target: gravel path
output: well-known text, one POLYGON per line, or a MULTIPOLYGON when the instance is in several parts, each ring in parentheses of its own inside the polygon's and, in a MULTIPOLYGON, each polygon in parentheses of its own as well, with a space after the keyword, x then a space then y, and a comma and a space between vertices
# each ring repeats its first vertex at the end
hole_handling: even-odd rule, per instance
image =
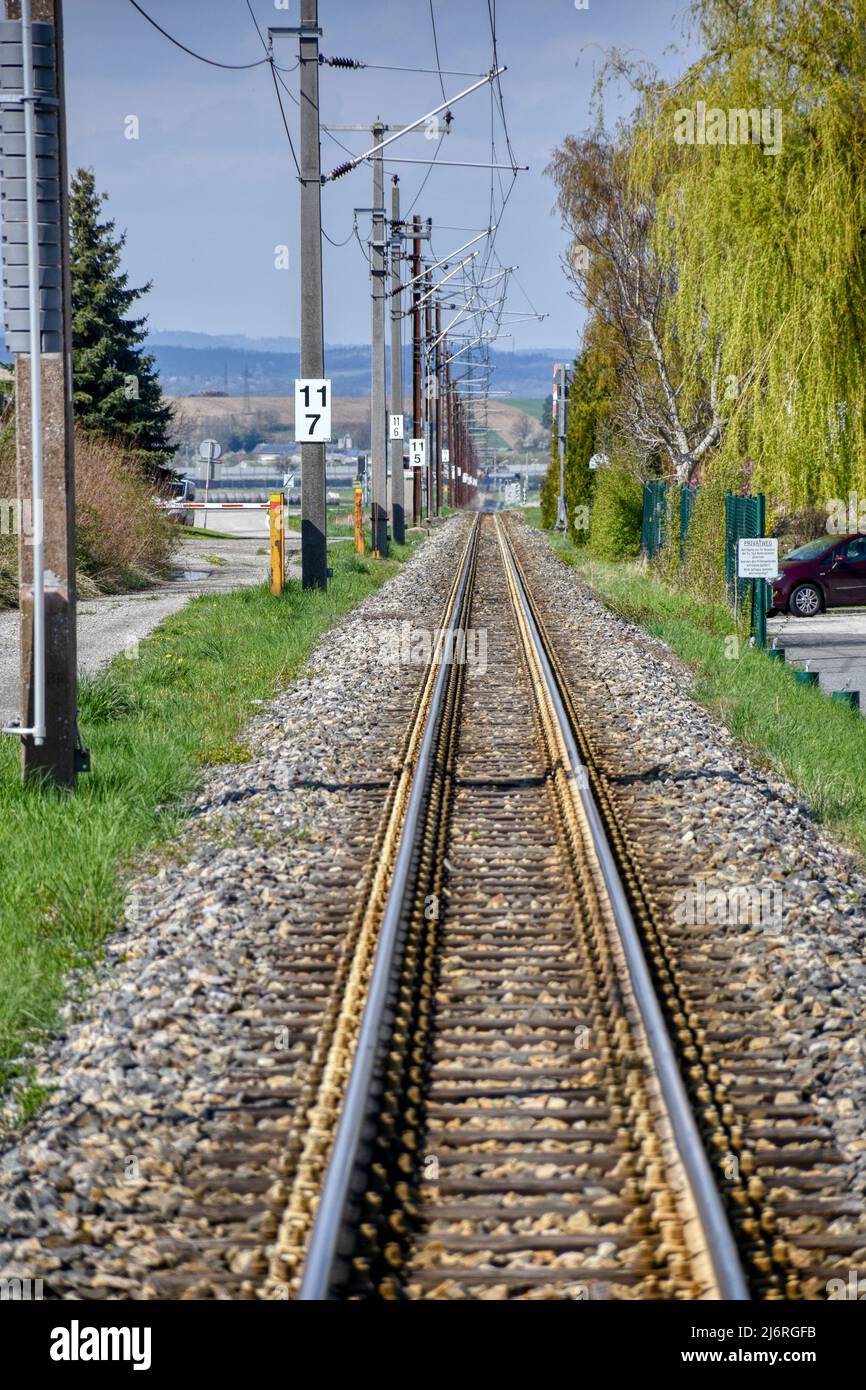
POLYGON ((199 799, 191 825, 170 855, 130 883, 126 926, 111 939, 102 976, 80 1015, 69 1005, 66 1034, 35 1052, 36 1075, 55 1095, 18 1143, 7 1144, 0 1160, 0 1273, 45 1278, 47 1294, 66 1298, 255 1297, 286 1179, 281 1156, 292 1151, 294 1110, 326 1012, 341 949, 362 889, 364 868, 424 668, 399 662, 402 624, 437 625, 465 538, 466 522, 458 519, 437 531, 402 571, 326 636, 314 652, 307 673, 256 718, 246 736, 260 753, 254 762, 215 769, 199 799), (247 1124, 242 1139, 242 1163, 232 1157, 233 1134, 247 1124), (266 1105, 252 1120, 245 1104, 264 1097, 266 1105))
MULTIPOLYGON (((223 541, 208 539, 184 541, 174 556, 176 577, 147 590, 78 601, 78 664, 80 673, 93 673, 109 663, 112 658, 152 632, 162 620, 181 609, 194 595, 215 593, 261 582, 266 576, 267 556, 257 553, 263 549, 263 541, 246 539, 223 541), (214 565, 204 557, 215 557, 225 563, 214 565)), ((17 610, 0 610, 0 723, 19 717, 19 615, 17 610)), ((299 562, 292 560, 289 572, 295 577, 300 574, 299 562)))

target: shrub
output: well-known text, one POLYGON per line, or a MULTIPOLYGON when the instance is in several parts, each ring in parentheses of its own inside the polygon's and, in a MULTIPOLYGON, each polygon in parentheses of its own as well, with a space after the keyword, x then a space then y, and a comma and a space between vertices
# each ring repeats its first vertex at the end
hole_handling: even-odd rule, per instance
POLYGON ((643 491, 640 481, 631 473, 614 465, 598 470, 595 481, 588 548, 593 558, 606 561, 637 557, 640 549, 643 491))
POLYGON ((176 539, 173 523, 153 505, 156 488, 130 456, 110 441, 99 436, 78 431, 76 435, 76 482, 77 562, 80 569, 96 579, 102 588, 114 588, 137 576, 157 574, 166 568, 176 539))
MULTIPOLYGON (((130 455, 102 436, 77 431, 75 449, 76 523, 76 562, 80 587, 84 587, 90 595, 146 582, 166 569, 178 536, 175 525, 153 505, 157 489, 130 455)), ((18 605, 17 536, 1 535, 0 540, 0 607, 18 605)), ((17 496, 14 425, 10 421, 0 432, 0 498, 17 496)))

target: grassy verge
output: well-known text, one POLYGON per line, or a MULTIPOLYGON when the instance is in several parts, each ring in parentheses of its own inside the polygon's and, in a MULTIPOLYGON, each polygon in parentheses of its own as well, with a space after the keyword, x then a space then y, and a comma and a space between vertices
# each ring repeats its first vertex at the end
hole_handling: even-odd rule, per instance
POLYGON ((12 1080, 24 1109, 38 1102, 16 1062, 24 1043, 53 1025, 69 971, 90 965, 122 911, 121 869, 139 852, 166 840, 180 828, 207 765, 249 760, 253 753, 238 737, 256 707, 290 683, 305 664, 317 640, 351 608, 399 570, 412 547, 394 547, 388 562, 360 559, 347 544, 328 551, 334 575, 326 593, 306 592, 293 580, 280 600, 272 598, 264 586, 197 598, 140 643, 136 660, 120 655, 103 674, 81 683, 81 734, 92 753, 93 773, 82 777, 75 796, 20 786, 17 749, 10 738, 0 743, 0 820, 4 849, 0 866, 0 1087, 12 1080))
POLYGON ((694 671, 693 697, 720 717, 727 727, 748 745, 756 759, 787 777, 815 816, 859 853, 866 856, 866 719, 813 688, 797 686, 793 670, 752 648, 735 629, 732 615, 724 605, 708 606, 642 570, 635 561, 612 564, 593 561, 564 538, 551 536, 552 548, 613 611, 637 624, 667 644, 694 671))

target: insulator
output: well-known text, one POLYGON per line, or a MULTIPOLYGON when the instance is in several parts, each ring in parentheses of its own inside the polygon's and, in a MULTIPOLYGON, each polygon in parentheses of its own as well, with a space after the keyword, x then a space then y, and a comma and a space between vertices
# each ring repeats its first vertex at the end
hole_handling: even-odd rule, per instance
POLYGON ((322 60, 328 65, 335 68, 344 69, 360 69, 367 65, 359 61, 344 57, 330 57, 322 60))
POLYGON ((334 169, 328 177, 332 181, 341 177, 352 170, 355 166, 353 161, 347 161, 334 169))

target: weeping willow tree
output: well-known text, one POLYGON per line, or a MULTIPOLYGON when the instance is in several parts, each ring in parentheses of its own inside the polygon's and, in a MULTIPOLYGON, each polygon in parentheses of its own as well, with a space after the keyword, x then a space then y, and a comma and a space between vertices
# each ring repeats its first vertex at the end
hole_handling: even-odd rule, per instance
POLYGON ((833 6, 798 0, 695 0, 692 9, 707 54, 672 85, 644 81, 638 118, 633 125, 629 165, 634 189, 654 188, 653 246, 675 287, 662 322, 663 347, 679 361, 678 399, 684 413, 700 409, 714 365, 719 364, 719 409, 723 422, 711 471, 719 478, 767 491, 783 506, 824 505, 852 488, 866 493, 864 235, 866 231, 866 0, 838 0, 833 6))

